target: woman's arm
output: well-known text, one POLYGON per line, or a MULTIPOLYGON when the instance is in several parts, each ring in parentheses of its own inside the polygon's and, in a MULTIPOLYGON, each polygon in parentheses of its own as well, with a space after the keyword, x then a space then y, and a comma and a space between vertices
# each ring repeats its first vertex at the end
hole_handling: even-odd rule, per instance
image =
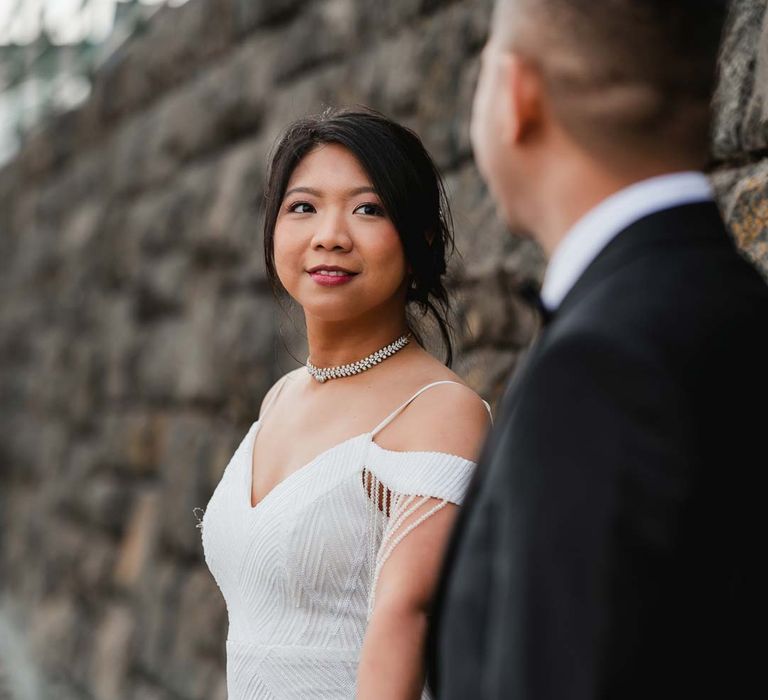
MULTIPOLYGON (((357 700, 419 700, 424 684, 424 644, 427 626, 427 611, 436 585, 444 550, 458 507, 449 502, 417 526, 396 546, 381 569, 376 589, 375 604, 364 639, 358 670, 357 700)), ((403 528, 439 503, 440 499, 429 499, 403 523, 403 528)))
MULTIPOLYGON (((394 537, 408 530, 410 524, 434 510, 413 528, 388 552, 375 583, 374 606, 370 616, 358 667, 356 700, 419 700, 424 686, 424 664, 427 615, 437 583, 444 553, 458 509, 456 504, 437 498, 418 499, 418 508, 397 525, 394 537)), ((426 392, 413 402, 402 417, 383 430, 377 441, 388 449, 444 452, 475 461, 490 423, 487 411, 475 393, 463 386, 445 385, 426 392)))

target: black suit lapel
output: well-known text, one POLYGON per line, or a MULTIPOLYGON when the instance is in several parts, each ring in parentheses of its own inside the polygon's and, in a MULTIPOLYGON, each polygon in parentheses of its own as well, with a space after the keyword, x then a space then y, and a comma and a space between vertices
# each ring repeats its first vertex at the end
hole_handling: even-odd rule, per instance
POLYGON ((692 243, 727 243, 728 239, 719 210, 714 202, 702 202, 674 207, 644 217, 618 233, 600 252, 577 280, 560 305, 557 311, 558 317, 565 317, 593 286, 642 254, 655 248, 692 243))

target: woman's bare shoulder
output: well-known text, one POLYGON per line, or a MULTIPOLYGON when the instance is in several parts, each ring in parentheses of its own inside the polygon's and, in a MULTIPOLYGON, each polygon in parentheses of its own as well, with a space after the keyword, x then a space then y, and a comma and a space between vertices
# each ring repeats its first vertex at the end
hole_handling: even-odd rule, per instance
POLYGON ((267 391, 262 400, 260 407, 260 415, 271 402, 280 390, 283 383, 291 383, 297 381, 300 376, 300 373, 306 369, 303 367, 299 367, 289 371, 277 379, 267 391))
POLYGON ((491 421, 489 410, 482 397, 457 374, 442 364, 437 367, 431 367, 414 382, 414 391, 436 382, 449 382, 432 386, 420 394, 408 406, 385 430, 390 430, 388 435, 382 434, 380 442, 388 442, 394 449, 436 451, 445 452, 475 460, 490 427, 491 421))

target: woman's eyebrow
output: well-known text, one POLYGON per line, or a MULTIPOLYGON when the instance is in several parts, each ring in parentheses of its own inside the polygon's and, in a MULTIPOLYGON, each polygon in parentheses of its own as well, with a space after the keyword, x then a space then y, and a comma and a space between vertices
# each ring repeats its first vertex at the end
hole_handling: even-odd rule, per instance
MULTIPOLYGON (((286 198, 292 194, 297 193, 303 193, 312 195, 320 198, 323 194, 317 189, 309 187, 298 186, 287 191, 284 196, 286 198)), ((363 187, 354 188, 348 191, 348 196, 356 196, 365 193, 370 193, 377 194, 376 190, 370 186, 361 186, 363 187)))
POLYGON ((304 193, 319 197, 321 194, 319 191, 313 188, 305 187, 294 187, 286 192, 284 196, 287 197, 294 193, 304 193))
POLYGON ((365 186, 361 187, 355 188, 349 191, 350 196, 355 196, 360 194, 367 193, 378 194, 374 188, 370 186, 365 186))

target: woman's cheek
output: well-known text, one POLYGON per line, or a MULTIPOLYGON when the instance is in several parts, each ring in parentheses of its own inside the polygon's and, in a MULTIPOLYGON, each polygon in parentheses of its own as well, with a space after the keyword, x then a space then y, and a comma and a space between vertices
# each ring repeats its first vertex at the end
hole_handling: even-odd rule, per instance
POLYGON ((382 272, 385 268, 390 287, 398 287, 406 275, 406 265, 404 252, 399 238, 396 233, 387 240, 387 244, 379 254, 379 259, 389 263, 383 267, 382 272))
POLYGON ((296 286, 298 282, 300 261, 297 257, 297 251, 293 250, 288 246, 281 242, 280 243, 276 236, 274 254, 276 271, 279 279, 284 288, 291 294, 295 291, 296 286))

